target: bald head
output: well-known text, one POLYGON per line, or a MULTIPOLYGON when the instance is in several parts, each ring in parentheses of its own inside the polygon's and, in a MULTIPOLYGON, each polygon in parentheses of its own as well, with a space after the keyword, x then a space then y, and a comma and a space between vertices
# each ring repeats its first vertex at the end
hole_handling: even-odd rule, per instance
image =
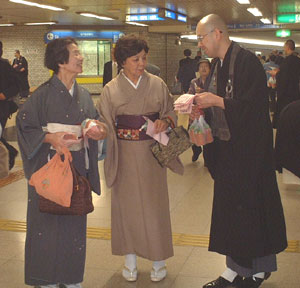
POLYGON ((216 29, 222 31, 223 35, 229 36, 228 35, 228 31, 226 23, 223 20, 219 15, 215 14, 211 14, 202 18, 199 22, 197 26, 201 26, 206 28, 206 29, 210 31, 216 29))

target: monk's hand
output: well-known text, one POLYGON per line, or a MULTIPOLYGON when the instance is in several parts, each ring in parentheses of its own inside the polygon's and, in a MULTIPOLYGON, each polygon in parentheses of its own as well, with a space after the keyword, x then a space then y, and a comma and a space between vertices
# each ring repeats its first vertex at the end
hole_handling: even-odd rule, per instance
POLYGON ((160 133, 164 131, 169 127, 169 123, 165 120, 163 120, 157 119, 154 123, 155 134, 156 133, 160 133))
POLYGON ((191 119, 192 121, 196 119, 200 119, 199 118, 201 114, 201 111, 198 107, 197 105, 193 105, 192 108, 192 110, 191 114, 189 114, 190 121, 191 119))
POLYGON ((96 125, 87 131, 86 135, 87 137, 97 141, 105 139, 107 136, 107 126, 103 123, 97 120, 92 120, 93 123, 96 124, 96 125))
POLYGON ((225 109, 224 102, 223 98, 214 94, 210 92, 202 92, 204 93, 196 94, 194 101, 200 108, 207 108, 215 106, 215 107, 219 107, 223 109, 225 109))

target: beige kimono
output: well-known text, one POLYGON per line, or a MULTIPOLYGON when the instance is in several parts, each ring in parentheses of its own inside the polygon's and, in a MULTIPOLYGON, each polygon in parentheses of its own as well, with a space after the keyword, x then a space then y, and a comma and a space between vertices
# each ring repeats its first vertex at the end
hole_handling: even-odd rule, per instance
MULTIPOLYGON (((160 119, 170 116, 176 123, 176 116, 173 110, 173 102, 166 85, 161 78, 145 72, 144 73, 137 89, 133 87, 121 72, 118 76, 106 85, 100 97, 98 108, 109 129, 107 148, 107 155, 104 165, 107 185, 112 188, 112 253, 116 255, 134 254, 155 261, 162 260, 173 256, 173 251, 170 216, 166 168, 162 168, 152 154, 150 146, 155 140, 131 141, 117 139, 116 134, 115 122, 118 115, 144 115, 159 112, 160 119)), ((172 167, 175 172, 183 174, 183 166, 177 159, 172 167)))

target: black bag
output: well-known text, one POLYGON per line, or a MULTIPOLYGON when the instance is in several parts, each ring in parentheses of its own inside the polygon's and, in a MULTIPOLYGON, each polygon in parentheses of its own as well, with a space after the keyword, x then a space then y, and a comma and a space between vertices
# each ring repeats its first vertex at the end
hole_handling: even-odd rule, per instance
POLYGON ((9 105, 9 117, 11 117, 13 113, 18 112, 16 111, 20 108, 18 106, 14 101, 10 100, 8 101, 9 105))
POLYGON ((156 142, 151 145, 151 150, 154 156, 162 167, 167 166, 169 162, 173 160, 192 146, 192 143, 190 142, 188 133, 184 127, 182 126, 181 126, 173 128, 168 134, 169 137, 169 141, 167 145, 160 144, 159 142, 156 142))
POLYGON ((70 162, 70 166, 72 171, 73 177, 73 193, 71 199, 71 203, 70 207, 64 207, 41 196, 39 200, 39 206, 40 212, 48 213, 58 215, 85 215, 89 213, 93 212, 94 208, 92 200, 91 190, 89 182, 85 177, 80 175, 74 166, 72 162, 70 162))

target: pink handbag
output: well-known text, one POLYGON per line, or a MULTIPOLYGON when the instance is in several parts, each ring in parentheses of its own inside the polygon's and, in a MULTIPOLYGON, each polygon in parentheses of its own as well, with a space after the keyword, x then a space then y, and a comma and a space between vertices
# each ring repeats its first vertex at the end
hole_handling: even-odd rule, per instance
POLYGON ((60 205, 66 207, 70 207, 71 203, 71 198, 73 191, 73 178, 72 171, 70 167, 70 163, 72 160, 71 154, 68 149, 64 149, 64 161, 61 160, 61 156, 57 153, 55 155, 51 160, 37 171, 33 173, 29 181, 29 184, 35 187, 36 191, 39 195, 60 205))

